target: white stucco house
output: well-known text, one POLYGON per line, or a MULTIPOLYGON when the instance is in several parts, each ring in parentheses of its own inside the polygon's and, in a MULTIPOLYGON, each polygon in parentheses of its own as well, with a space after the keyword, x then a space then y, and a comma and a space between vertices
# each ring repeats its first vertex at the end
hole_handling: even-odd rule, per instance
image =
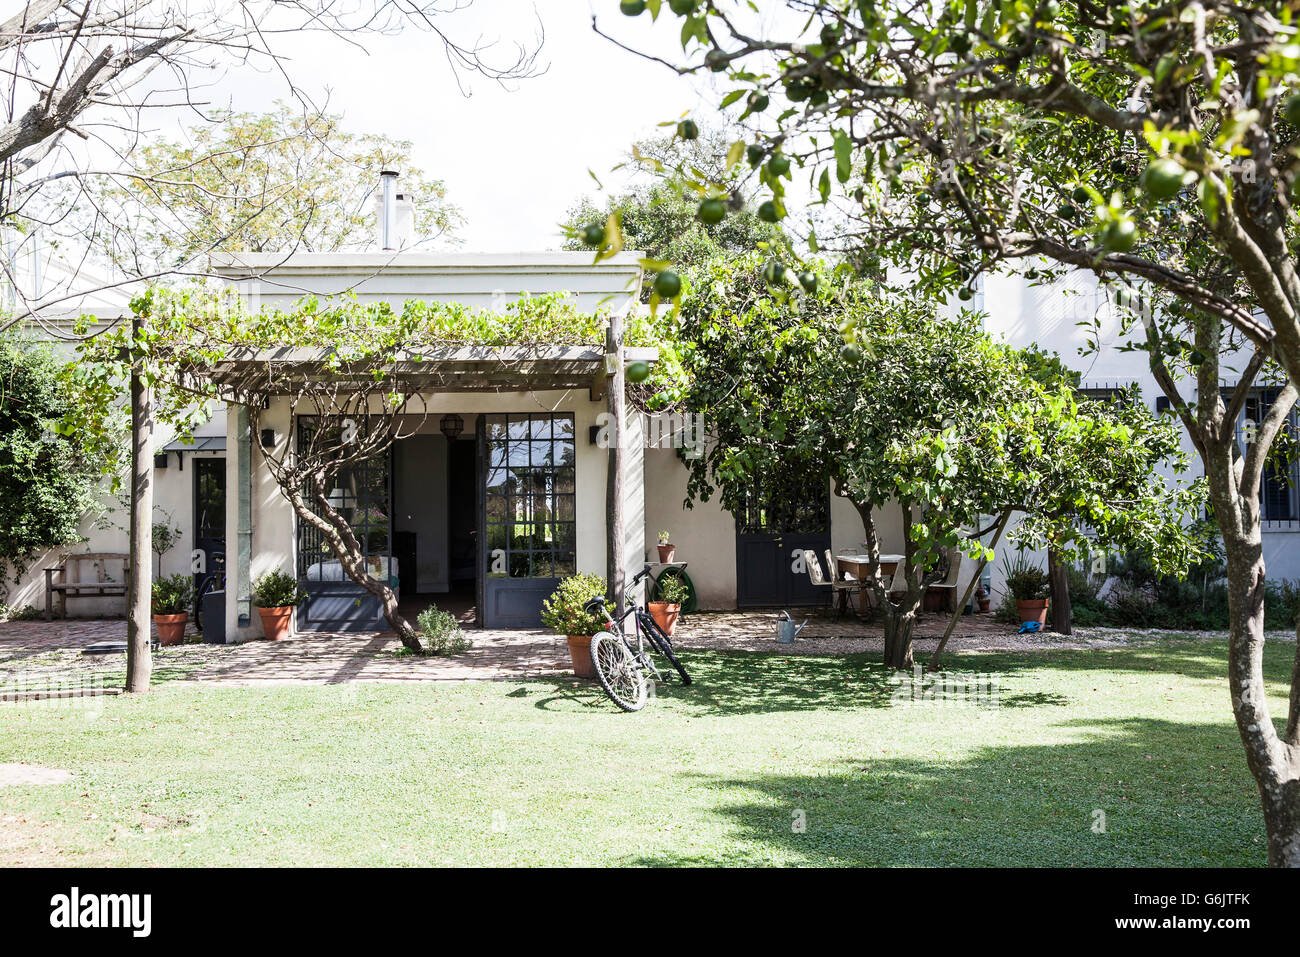
MULTIPOLYGON (((397 442, 389 455, 335 490, 339 507, 367 516, 364 544, 373 573, 390 577, 410 615, 431 602, 468 610, 487 627, 536 627, 540 602, 562 576, 576 571, 605 575, 609 454, 596 440, 609 401, 601 385, 609 371, 602 347, 560 349, 508 383, 493 375, 491 358, 464 349, 432 365, 423 395, 429 411, 415 435, 397 442)), ((155 518, 179 530, 176 546, 161 557, 159 574, 224 571, 226 587, 206 605, 221 639, 236 642, 261 636, 250 585, 262 573, 278 569, 295 574, 310 596, 297 614, 297 629, 331 631, 383 627, 374 598, 349 581, 312 528, 299 522, 254 446, 293 446, 306 420, 286 396, 275 396, 261 415, 259 435, 252 435, 245 408, 215 406, 210 420, 188 439, 159 435, 155 450, 155 518)), ((799 503, 755 501, 742 515, 730 515, 714 499, 685 509, 687 471, 670 439, 654 447, 658 424, 629 414, 621 470, 624 522, 623 565, 632 571, 655 558, 656 536, 668 529, 703 610, 825 604, 828 590, 814 586, 797 562, 800 550, 860 552, 864 532, 851 503, 832 494, 828 483, 809 483, 799 503)), ((624 311, 638 309, 639 255, 630 251, 595 264, 588 253, 433 254, 399 249, 364 253, 231 254, 216 260, 215 270, 252 308, 286 307, 308 293, 324 299, 347 292, 364 301, 444 300, 497 309, 524 294, 570 293, 580 309, 624 311)), ((1137 382, 1154 409, 1159 395, 1141 354, 1121 351, 1120 318, 1087 274, 1078 273, 1056 286, 1035 286, 1016 275, 988 278, 974 303, 992 336, 1055 351, 1082 374, 1081 388, 1097 393, 1137 382), (1100 316, 1096 354, 1080 357, 1092 317, 1100 316)), ((1300 578, 1300 484, 1275 474, 1267 487, 1265 549, 1271 577, 1300 578)), ((63 551, 126 552, 125 512, 111 509, 106 520, 85 523, 85 543, 63 551)), ((45 607, 44 568, 58 563, 59 553, 37 556, 28 575, 8 588, 8 605, 45 607)), ((122 613, 121 598, 69 598, 69 616, 122 613)), ((903 550, 901 517, 894 508, 877 517, 883 552, 903 550)), ((129 288, 93 305, 100 318, 124 313, 129 288)), ((957 582, 960 595, 974 570, 967 561, 957 582)), ((984 573, 1000 591, 1000 561, 984 573)), ((292 357, 260 356, 255 361, 270 366, 292 357)), ((654 360, 653 349, 624 356, 654 360)))

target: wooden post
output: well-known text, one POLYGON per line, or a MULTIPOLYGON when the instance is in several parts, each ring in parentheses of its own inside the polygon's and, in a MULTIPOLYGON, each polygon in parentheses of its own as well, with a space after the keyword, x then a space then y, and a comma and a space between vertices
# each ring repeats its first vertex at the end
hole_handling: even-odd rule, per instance
POLYGON ((624 611, 624 591, 625 583, 624 552, 625 548, 622 455, 625 386, 622 351, 623 333, 623 316, 616 312, 610 316, 606 346, 607 356, 612 355, 614 363, 607 395, 607 407, 610 418, 608 460, 607 501, 607 579, 612 598, 616 605, 616 614, 621 618, 624 611))
MULTIPOLYGON (((930 660, 927 671, 937 672, 940 659, 961 615, 962 609, 968 602, 978 583, 987 564, 987 558, 983 557, 978 564, 961 600, 957 605, 946 629, 930 660)), ((1013 511, 1008 510, 1003 512, 989 547, 991 549, 996 547, 1013 511)))
MULTIPOLYGON (((151 630, 153 472, 153 416, 151 392, 142 374, 141 359, 132 364, 130 387, 132 431, 131 446, 130 521, 126 692, 144 692, 149 691, 151 672, 150 638, 151 630)), ((133 341, 138 340, 142 327, 142 319, 137 315, 132 321, 133 341)))

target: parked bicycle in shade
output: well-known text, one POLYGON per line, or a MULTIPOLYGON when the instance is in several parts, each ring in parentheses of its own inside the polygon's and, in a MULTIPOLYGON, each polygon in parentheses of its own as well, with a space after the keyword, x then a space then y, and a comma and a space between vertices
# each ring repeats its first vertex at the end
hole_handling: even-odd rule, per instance
POLYGON ((617 622, 610 614, 603 597, 592 598, 584 607, 588 613, 605 617, 605 631, 592 636, 591 656, 600 685, 613 702, 624 711, 634 712, 643 709, 648 696, 647 674, 657 681, 665 680, 646 648, 646 642, 671 663, 684 685, 690 685, 692 680, 675 653, 672 640, 657 624, 643 604, 638 604, 633 594, 637 586, 650 576, 651 570, 649 564, 628 583, 625 595, 625 612, 617 622), (629 616, 633 619, 635 642, 630 639, 623 626, 629 616))

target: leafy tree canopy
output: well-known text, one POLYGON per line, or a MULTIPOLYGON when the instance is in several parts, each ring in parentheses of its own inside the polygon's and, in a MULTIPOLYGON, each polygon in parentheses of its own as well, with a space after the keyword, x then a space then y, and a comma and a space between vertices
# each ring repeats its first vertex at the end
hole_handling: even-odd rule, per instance
POLYGON ((60 422, 73 405, 73 383, 49 348, 8 337, 0 339, 0 577, 21 578, 35 552, 73 544, 81 540, 80 526, 84 515, 102 506, 101 465, 106 453, 113 451, 119 440, 111 435, 98 441, 92 433, 76 431, 59 433, 60 422))
POLYGON ((339 115, 305 114, 281 103, 267 113, 227 112, 217 114, 216 122, 193 127, 184 141, 159 141, 143 146, 131 173, 113 176, 102 188, 101 206, 117 208, 126 227, 112 237, 113 256, 131 266, 181 268, 212 251, 281 252, 359 250, 374 242, 375 229, 374 197, 380 170, 391 168, 401 172, 401 190, 414 195, 414 235, 421 243, 451 236, 462 220, 459 211, 446 199, 446 186, 411 163, 411 142, 344 130, 339 115))

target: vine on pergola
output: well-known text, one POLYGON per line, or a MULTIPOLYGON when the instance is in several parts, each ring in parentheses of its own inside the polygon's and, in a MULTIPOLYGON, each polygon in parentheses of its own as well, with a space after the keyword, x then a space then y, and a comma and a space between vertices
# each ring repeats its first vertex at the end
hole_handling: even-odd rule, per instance
MULTIPOLYGON (((131 302, 138 329, 122 324, 82 342, 74 371, 82 400, 64 421, 62 428, 93 431, 111 427, 109 411, 120 399, 121 385, 135 365, 153 394, 154 418, 184 436, 209 417, 214 400, 246 407, 253 435, 272 396, 286 397, 294 413, 313 416, 318 425, 305 443, 280 442, 270 449, 252 442, 300 522, 315 526, 351 580, 379 598, 388 622, 408 649, 422 651, 418 636, 397 610, 397 599, 388 582, 369 575, 358 535, 328 497, 338 476, 387 452, 395 442, 417 433, 429 414, 418 375, 408 374, 453 347, 484 346, 503 369, 522 366, 555 346, 604 344, 607 315, 581 312, 562 294, 521 298, 499 311, 478 310, 458 303, 409 300, 398 309, 386 303, 362 303, 353 298, 323 303, 309 296, 291 309, 248 313, 235 293, 196 287, 177 291, 155 286, 131 302), (267 359, 269 350, 305 350, 314 360, 287 372, 267 359), (261 356, 266 363, 227 381, 220 374, 233 360, 261 356)), ((122 463, 109 461, 104 469, 116 473, 122 463)))

